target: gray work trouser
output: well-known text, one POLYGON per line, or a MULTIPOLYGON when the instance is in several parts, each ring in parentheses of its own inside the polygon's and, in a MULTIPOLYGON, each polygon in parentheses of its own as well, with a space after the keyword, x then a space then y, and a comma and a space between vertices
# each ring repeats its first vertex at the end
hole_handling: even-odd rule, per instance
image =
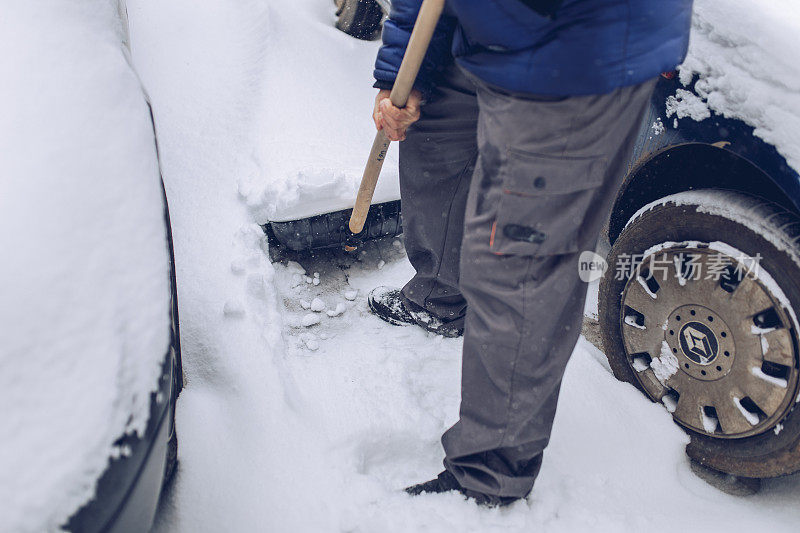
POLYGON ((564 369, 579 337, 587 286, 578 277, 578 255, 582 250, 593 250, 626 168, 655 81, 619 89, 609 94, 560 98, 517 96, 492 88, 451 66, 444 72, 437 98, 423 107, 421 120, 408 131, 407 140, 400 144, 400 179, 406 248, 417 275, 402 289, 406 299, 448 320, 463 320, 466 313, 462 368, 462 397, 459 421, 444 434, 445 465, 466 489, 504 497, 523 497, 530 491, 540 467, 543 450, 548 444, 564 369))

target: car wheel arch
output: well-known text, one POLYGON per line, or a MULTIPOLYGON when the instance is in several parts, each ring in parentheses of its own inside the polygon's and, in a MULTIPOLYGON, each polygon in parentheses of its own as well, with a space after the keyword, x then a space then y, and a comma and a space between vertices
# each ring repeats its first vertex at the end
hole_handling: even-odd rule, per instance
POLYGON ((629 220, 641 207, 668 195, 695 189, 726 189, 762 197, 800 215, 800 208, 769 174, 741 155, 718 145, 703 143, 685 143, 666 147, 635 163, 624 180, 616 199, 608 222, 607 235, 609 242, 613 244, 629 220))

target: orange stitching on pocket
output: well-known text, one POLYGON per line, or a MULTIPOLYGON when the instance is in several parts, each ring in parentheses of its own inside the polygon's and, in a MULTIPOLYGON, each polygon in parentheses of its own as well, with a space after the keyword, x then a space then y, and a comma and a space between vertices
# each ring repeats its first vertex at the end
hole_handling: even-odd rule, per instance
MULTIPOLYGON (((491 233, 490 238, 490 251, 494 246, 495 236, 497 223, 495 220, 492 225, 491 233)), ((506 254, 499 252, 491 252, 495 255, 500 256, 506 255, 506 254)))

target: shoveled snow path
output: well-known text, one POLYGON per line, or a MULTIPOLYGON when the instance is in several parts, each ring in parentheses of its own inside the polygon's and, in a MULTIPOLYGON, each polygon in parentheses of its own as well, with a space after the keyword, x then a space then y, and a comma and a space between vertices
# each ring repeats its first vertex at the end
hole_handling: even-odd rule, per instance
MULTIPOLYGON (((310 76, 289 76, 293 71, 285 65, 280 80, 265 65, 274 63, 282 53, 290 64, 293 39, 304 46, 316 39, 320 48, 348 37, 331 32, 332 10, 327 0, 295 0, 308 22, 279 0, 130 1, 134 61, 153 102, 175 237, 186 387, 178 401, 177 426, 180 442, 178 475, 158 516, 157 531, 271 531, 304 532, 353 531, 653 531, 746 530, 794 531, 800 520, 800 482, 797 477, 769 482, 761 494, 745 499, 726 496, 692 475, 682 449, 686 439, 661 406, 651 404, 630 386, 617 382, 599 361, 603 355, 582 341, 568 368, 552 440, 539 481, 530 498, 507 509, 482 509, 454 494, 410 498, 401 491, 403 486, 430 478, 441 470, 440 433, 457 419, 460 340, 438 339, 417 329, 390 326, 366 312, 366 291, 378 284, 401 285, 411 273, 401 248, 390 243, 368 245, 360 259, 325 253, 302 261, 310 284, 294 265, 270 264, 256 220, 262 213, 237 183, 265 182, 268 191, 287 176, 270 174, 264 142, 276 112, 283 118, 310 103, 303 100, 270 99, 272 83, 307 88, 310 76), (346 311, 335 318, 319 311, 319 325, 301 326, 313 298, 320 298, 328 311, 343 303, 346 311), (270 46, 278 38, 287 40, 279 47, 270 46)), ((365 107, 344 93, 335 104, 354 111, 365 107)), ((283 132, 288 146, 301 146, 300 127, 283 132)), ((375 44, 348 40, 345 45, 360 50, 375 44)), ((354 75, 363 77, 361 60, 353 63, 354 75)), ((331 144, 326 160, 336 159, 337 144, 331 144)), ((305 134, 326 136, 309 124, 305 134)), ((274 156, 286 162, 286 151, 276 150, 274 156)))
POLYGON ((285 314, 286 363, 304 403, 315 411, 324 455, 342 484, 336 494, 324 495, 340 507, 338 520, 329 524, 330 530, 353 531, 520 531, 539 528, 548 531, 579 531, 593 529, 612 531, 663 531, 758 527, 766 522, 777 531, 790 531, 800 514, 795 503, 800 490, 797 478, 767 482, 764 492, 748 499, 724 495, 693 476, 683 450, 686 438, 662 407, 649 402, 630 386, 616 381, 600 362, 604 355, 582 338, 568 367, 553 436, 537 486, 528 500, 503 510, 482 510, 454 495, 409 498, 398 489, 433 476, 441 470, 440 434, 457 420, 461 341, 432 336, 416 328, 391 326, 370 315, 365 302, 368 291, 378 284, 400 285, 412 272, 397 242, 370 244, 356 260, 341 253, 324 254, 286 265, 276 265, 276 285, 285 314), (341 317, 321 317, 320 324, 304 329, 297 321, 306 313, 298 302, 320 297, 329 307, 345 302, 347 310, 341 317), (321 282, 318 287, 303 280, 319 271, 321 282), (358 289, 357 300, 348 303, 343 293, 358 289), (309 338, 319 345, 313 352, 307 348, 309 338))

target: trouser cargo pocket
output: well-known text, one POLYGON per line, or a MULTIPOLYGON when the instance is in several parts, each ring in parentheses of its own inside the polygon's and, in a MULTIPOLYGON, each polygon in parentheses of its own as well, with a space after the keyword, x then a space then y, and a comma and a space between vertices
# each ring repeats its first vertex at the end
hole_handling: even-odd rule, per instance
POLYGON ((493 253, 534 256, 543 256, 577 252, 579 231, 598 187, 603 183, 608 161, 603 157, 564 157, 536 154, 509 148, 506 161, 501 170, 503 188, 493 228, 490 247, 493 253))

